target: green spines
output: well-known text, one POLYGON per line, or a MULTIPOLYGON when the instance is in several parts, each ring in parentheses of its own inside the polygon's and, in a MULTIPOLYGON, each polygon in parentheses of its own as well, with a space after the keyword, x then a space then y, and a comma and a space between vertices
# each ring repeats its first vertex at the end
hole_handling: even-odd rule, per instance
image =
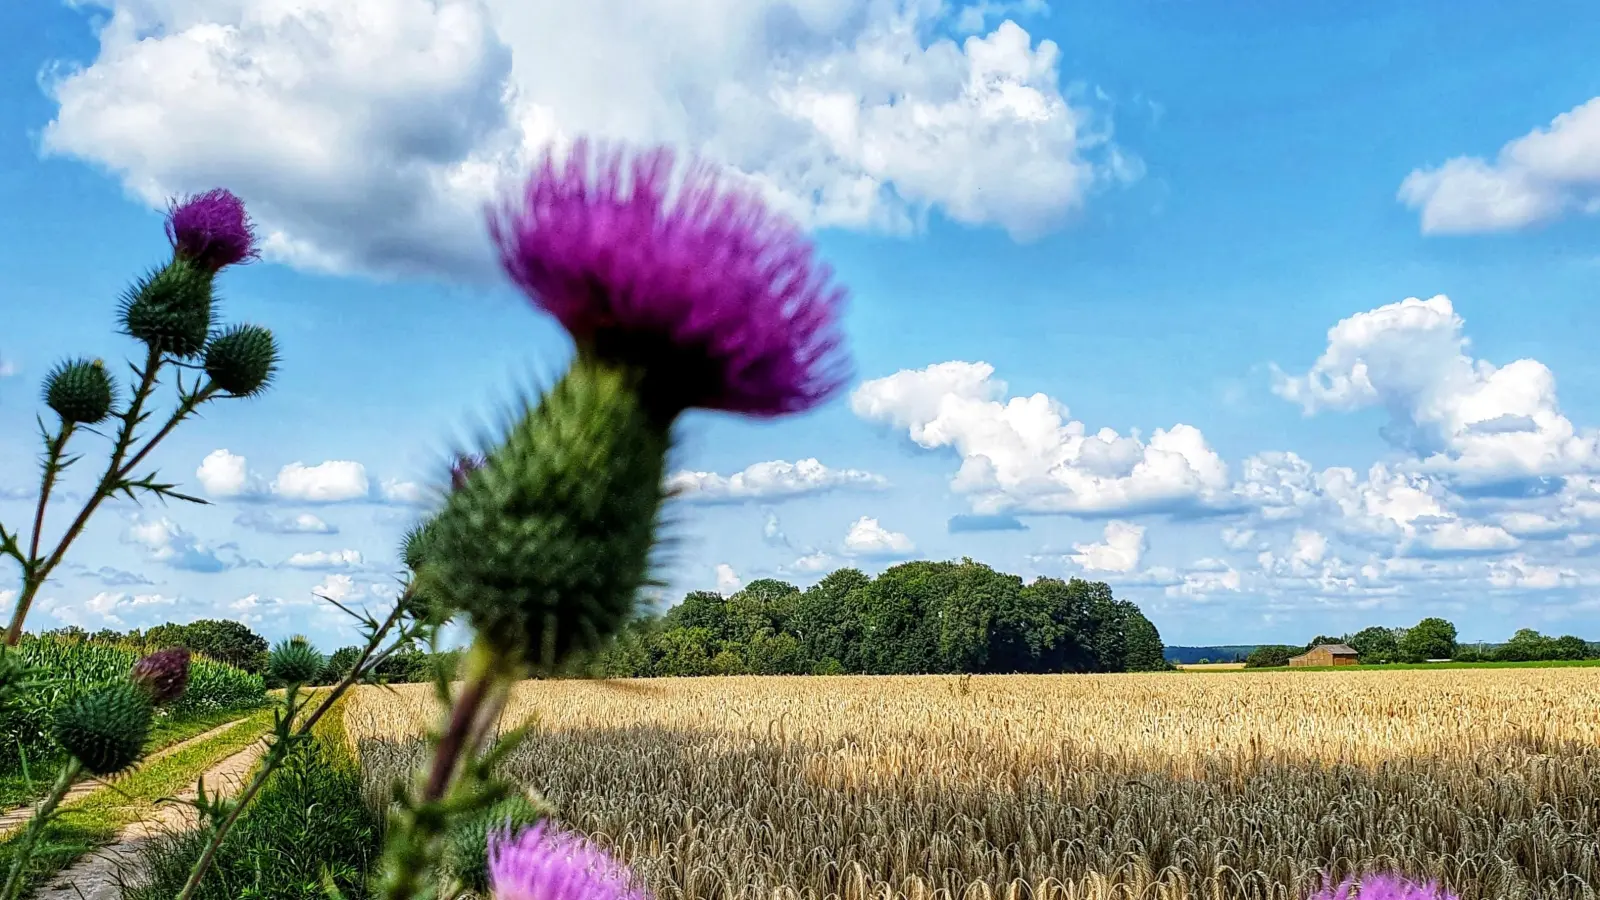
POLYGON ((478 635, 501 654, 530 663, 555 665, 575 650, 589 649, 615 632, 633 611, 635 594, 646 580, 664 493, 662 484, 670 438, 644 411, 628 373, 581 358, 535 408, 529 409, 483 466, 453 492, 430 529, 427 563, 421 575, 425 587, 450 607, 467 612, 478 635))
POLYGON ((442 861, 442 872, 454 883, 448 886, 470 891, 479 896, 489 896, 487 843, 491 834, 505 829, 515 833, 532 826, 553 813, 549 805, 534 797, 514 795, 505 798, 485 809, 479 810, 457 822, 448 834, 442 861))
POLYGON ((121 321, 125 332, 155 350, 181 358, 194 358, 205 349, 210 333, 214 310, 212 289, 213 275, 180 258, 176 258, 166 266, 144 277, 125 295, 121 309, 121 321))
POLYGON ((434 523, 434 520, 430 519, 413 526, 406 534, 401 545, 401 554, 403 563, 407 569, 414 573, 420 572, 425 564, 434 523))
POLYGON ((268 329, 254 325, 245 324, 232 326, 213 339, 205 348, 204 367, 214 386, 235 397, 253 396, 267 388, 276 372, 279 359, 274 337, 268 329))
POLYGON ((268 661, 268 672, 275 679, 285 684, 306 684, 317 678, 326 665, 326 658, 303 638, 291 638, 280 642, 271 649, 268 661))
POLYGON ((153 708, 148 695, 129 682, 117 682, 92 689, 67 701, 55 712, 53 730, 55 740, 91 773, 102 776, 113 774, 127 768, 140 758, 151 727, 153 708))
POLYGON ((115 399, 115 384, 101 361, 82 358, 61 363, 49 373, 45 384, 44 401, 65 423, 89 425, 100 423, 110 415, 115 399))

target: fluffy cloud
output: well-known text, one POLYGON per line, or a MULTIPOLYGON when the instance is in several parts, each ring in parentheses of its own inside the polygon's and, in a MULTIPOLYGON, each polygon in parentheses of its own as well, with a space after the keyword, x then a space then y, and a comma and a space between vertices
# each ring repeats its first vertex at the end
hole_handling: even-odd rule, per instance
POLYGON ((804 555, 795 560, 790 568, 801 573, 812 574, 832 571, 839 567, 839 563, 831 554, 819 550, 804 555))
POLYGON ((281 515, 258 509, 252 509, 240 514, 234 519, 235 524, 264 533, 275 534, 323 534, 328 535, 340 533, 338 527, 328 523, 316 515, 305 513, 281 515))
POLYGON ((282 564, 289 568, 320 571, 348 571, 362 569, 366 567, 362 554, 358 551, 350 549, 332 551, 310 551, 294 553, 282 564))
POLYGON ((140 594, 107 591, 97 593, 85 601, 64 602, 53 596, 41 600, 40 610, 63 624, 93 630, 108 627, 116 628, 143 627, 171 619, 182 602, 178 597, 157 593, 140 594))
POLYGON ((910 555, 915 549, 914 543, 906 534, 891 531, 881 526, 878 519, 864 516, 850 526, 843 543, 844 550, 847 555, 875 558, 903 558, 910 555))
POLYGON ((119 587, 154 584, 152 580, 141 574, 106 566, 95 569, 83 565, 67 562, 64 566, 83 577, 96 579, 108 587, 119 587))
POLYGON ((1140 164, 1109 141, 1109 126, 1062 94, 1059 47, 1033 38, 1011 18, 987 27, 998 13, 1038 11, 1038 0, 949 11, 937 0, 493 0, 244 0, 223 4, 186 0, 89 0, 107 9, 96 59, 83 66, 59 66, 45 81, 58 112, 42 134, 45 151, 90 161, 116 174, 130 190, 155 206, 173 192, 227 184, 246 197, 264 229, 268 254, 311 269, 482 275, 492 269, 480 219, 480 201, 507 172, 523 168, 540 147, 578 133, 691 146, 739 169, 783 206, 812 224, 890 230, 915 229, 932 209, 962 223, 996 226, 1024 239, 1048 230, 1081 207, 1093 189, 1139 177, 1140 164), (959 43, 938 33, 950 27, 975 33, 959 43))
POLYGON ((123 541, 144 548, 152 561, 161 562, 174 569, 206 573, 213 573, 252 564, 238 554, 236 546, 231 544, 214 545, 199 539, 168 518, 147 519, 142 517, 133 519, 123 535, 123 541), (225 550, 233 551, 226 559, 220 553, 225 550))
POLYGON ((1422 232, 1428 234, 1510 231, 1575 211, 1586 213, 1600 212, 1600 96, 1555 117, 1552 122, 1504 145, 1493 161, 1467 156, 1453 158, 1437 168, 1415 170, 1408 175, 1399 189, 1399 200, 1420 213, 1422 232))
POLYGON ((770 545, 789 548, 790 542, 782 527, 781 523, 774 510, 764 509, 763 540, 770 545))
POLYGON ((709 472, 681 471, 669 476, 668 486, 689 503, 728 503, 760 500, 771 501, 815 494, 837 489, 876 490, 887 486, 884 477, 856 469, 831 469, 812 457, 793 463, 781 460, 757 463, 727 477, 709 472))
POLYGON ((743 585, 742 580, 730 564, 722 563, 715 567, 716 588, 717 592, 727 595, 737 592, 743 585))
POLYGON ((1510 483, 1520 488, 1540 486, 1534 479, 1592 469, 1600 459, 1594 432, 1579 432, 1560 411, 1553 372, 1537 360, 1521 359, 1501 367, 1468 355, 1463 323, 1447 297, 1440 295, 1427 300, 1410 298, 1346 318, 1328 331, 1328 347, 1306 374, 1297 377, 1276 372, 1275 391, 1308 412, 1384 407, 1391 416, 1384 437, 1420 459, 1423 470, 1451 474, 1468 483, 1510 483))
MULTIPOLYGON (((296 462, 283 466, 270 482, 250 470, 247 458, 220 448, 205 456, 195 474, 207 495, 215 499, 274 500, 281 502, 325 504, 356 501, 366 501, 406 506, 423 505, 428 498, 426 489, 414 482, 389 479, 373 482, 363 464, 348 460, 332 460, 313 465, 296 462)), ((327 533, 315 531, 315 516, 284 520, 262 514, 242 515, 239 524, 265 531, 327 533), (280 525, 291 530, 281 531, 280 525)))
POLYGON ((962 459, 951 488, 968 496, 976 513, 1026 512, 1113 515, 1146 512, 1223 509, 1234 505, 1227 466, 1195 427, 1182 424, 1155 431, 1147 442, 1134 433, 1124 437, 1108 427, 1091 434, 1083 423, 1071 420, 1066 406, 1044 394, 1008 398, 1008 389, 988 363, 953 361, 864 382, 852 395, 852 409, 863 419, 906 431, 911 440, 924 449, 952 448, 962 459))
POLYGON ((1075 553, 1069 558, 1084 570, 1124 573, 1133 571, 1137 568, 1146 549, 1145 527, 1121 521, 1112 521, 1105 525, 1102 542, 1074 544, 1075 553))
POLYGON ((284 500, 317 503, 331 503, 366 498, 371 490, 365 467, 356 461, 334 460, 310 466, 297 462, 284 466, 272 484, 272 493, 284 500))

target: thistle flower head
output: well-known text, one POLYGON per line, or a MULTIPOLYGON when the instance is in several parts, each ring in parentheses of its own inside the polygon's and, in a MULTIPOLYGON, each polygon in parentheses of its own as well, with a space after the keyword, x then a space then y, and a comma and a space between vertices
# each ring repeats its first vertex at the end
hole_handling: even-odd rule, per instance
POLYGON ((1311 896, 1308 900, 1459 900, 1458 896, 1443 889, 1437 881, 1415 882, 1397 874, 1385 873, 1375 873, 1355 878, 1349 878, 1337 883, 1327 881, 1321 890, 1311 896))
POLYGON ((135 663, 130 676, 131 681, 146 692, 154 704, 160 705, 179 698, 186 689, 190 675, 191 652, 180 646, 155 652, 140 659, 135 663))
POLYGON ((540 306, 562 322, 582 352, 644 373, 641 392, 655 413, 668 419, 691 406, 770 418, 816 407, 843 386, 847 373, 837 322, 845 291, 830 285, 831 271, 813 259, 813 247, 795 223, 768 210, 754 191, 728 185, 728 179, 703 161, 690 164, 673 192, 674 155, 665 147, 628 156, 616 148, 595 153, 581 140, 560 165, 549 152, 528 182, 519 205, 507 202, 491 213, 490 226, 507 273, 540 306))
POLYGON ((150 697, 142 690, 129 682, 113 682, 71 697, 55 710, 53 717, 53 735, 59 745, 79 760, 86 769, 95 775, 108 775, 122 770, 136 762, 141 755, 152 722, 152 705, 150 697))
POLYGON ((467 480, 471 474, 484 466, 486 461, 482 455, 460 455, 453 461, 451 469, 451 490, 456 491, 462 490, 467 485, 467 480))
POLYGON ((259 257, 253 226, 240 198, 225 189, 217 189, 171 203, 165 229, 177 255, 186 259, 199 268, 213 273, 229 265, 240 263, 259 257))
POLYGON ((648 894, 634 883, 630 872, 604 852, 580 836, 547 827, 545 820, 515 835, 503 830, 491 836, 488 843, 489 879, 495 900, 646 900, 648 894))
POLYGON ((116 385, 101 361, 80 358, 61 363, 49 373, 45 383, 44 397, 46 404, 59 415, 63 422, 71 424, 96 424, 106 419, 111 413, 116 398, 116 385))

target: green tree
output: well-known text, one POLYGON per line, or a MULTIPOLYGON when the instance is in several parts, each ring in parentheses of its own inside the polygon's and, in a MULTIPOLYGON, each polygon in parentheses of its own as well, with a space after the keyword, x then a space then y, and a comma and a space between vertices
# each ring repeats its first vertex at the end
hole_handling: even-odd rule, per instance
POLYGON ((1554 658, 1566 660, 1579 660, 1589 658, 1589 644, 1581 638, 1573 635, 1564 635, 1557 638, 1552 642, 1555 653, 1554 658))
POLYGON ((1305 653, 1307 648, 1289 645, 1264 645, 1256 648, 1245 660, 1245 668, 1285 667, 1289 665, 1290 658, 1305 653))
POLYGON ((1364 664, 1384 663, 1391 662, 1399 658, 1399 643, 1392 629, 1383 627, 1373 626, 1361 630, 1351 635, 1347 643, 1357 651, 1360 662, 1364 664))
POLYGON ((1405 632, 1405 636, 1398 641, 1400 656, 1408 661, 1419 662, 1428 659, 1452 659, 1457 649, 1457 631, 1455 626, 1447 620, 1436 617, 1427 617, 1405 632))

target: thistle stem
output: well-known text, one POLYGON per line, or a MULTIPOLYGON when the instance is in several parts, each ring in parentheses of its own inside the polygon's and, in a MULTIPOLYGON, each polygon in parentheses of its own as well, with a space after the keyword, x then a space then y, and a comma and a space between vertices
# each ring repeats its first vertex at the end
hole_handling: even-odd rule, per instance
POLYGON ((15 646, 20 640, 26 616, 39 590, 84 528, 99 505, 113 494, 128 475, 176 426, 216 393, 216 388, 209 383, 199 391, 186 395, 161 429, 148 440, 131 458, 126 458, 135 441, 135 430, 143 418, 144 406, 152 394, 162 362, 161 353, 150 349, 141 373, 141 380, 128 409, 121 416, 122 422, 107 469, 98 486, 51 554, 42 561, 38 559, 37 550, 46 497, 42 491, 31 542, 33 546, 22 590, 4 641, 7 646, 15 646))
POLYGON ((81 763, 75 758, 71 758, 63 767, 51 790, 34 815, 14 852, 12 864, 4 887, 0 889, 0 900, 14 900, 21 892, 25 878, 25 872, 39 838, 61 802, 82 770, 81 763))
POLYGON ((46 507, 60 471, 60 463, 66 444, 74 430, 74 423, 63 421, 61 428, 57 435, 47 442, 47 457, 42 478, 41 488, 35 513, 26 566, 30 568, 37 562, 46 507))

